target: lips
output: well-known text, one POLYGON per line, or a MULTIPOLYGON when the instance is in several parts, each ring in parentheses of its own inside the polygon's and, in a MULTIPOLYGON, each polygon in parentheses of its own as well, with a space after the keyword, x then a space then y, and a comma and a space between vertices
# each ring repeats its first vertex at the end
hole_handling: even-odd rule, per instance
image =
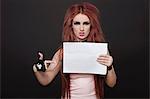
POLYGON ((84 32, 80 32, 79 34, 80 36, 84 36, 84 32))

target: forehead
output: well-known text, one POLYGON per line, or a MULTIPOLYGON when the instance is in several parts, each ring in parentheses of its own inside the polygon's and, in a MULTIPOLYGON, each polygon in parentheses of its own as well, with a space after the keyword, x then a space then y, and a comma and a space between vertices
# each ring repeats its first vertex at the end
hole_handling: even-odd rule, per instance
POLYGON ((73 21, 82 21, 80 22, 85 21, 90 21, 87 15, 79 13, 80 14, 78 14, 74 17, 73 21))

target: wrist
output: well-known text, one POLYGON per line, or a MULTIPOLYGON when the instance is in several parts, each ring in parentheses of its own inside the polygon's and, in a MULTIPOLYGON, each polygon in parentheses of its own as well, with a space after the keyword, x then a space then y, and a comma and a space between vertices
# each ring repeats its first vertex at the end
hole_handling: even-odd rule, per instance
POLYGON ((112 70, 113 65, 112 65, 108 67, 107 68, 108 71, 112 70))

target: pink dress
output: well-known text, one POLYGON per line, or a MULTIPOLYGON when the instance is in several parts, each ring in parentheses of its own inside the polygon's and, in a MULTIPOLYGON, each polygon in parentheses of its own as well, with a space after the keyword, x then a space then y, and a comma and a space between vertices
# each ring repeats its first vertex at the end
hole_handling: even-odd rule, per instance
POLYGON ((95 85, 94 82, 94 75, 86 74, 70 74, 70 91, 71 99, 96 99, 95 85))
MULTIPOLYGON (((94 75, 90 74, 83 74, 79 73, 81 74, 75 73, 77 74, 70 74, 70 91, 71 99, 97 99, 96 96, 95 88, 94 75)), ((55 66, 51 66, 51 69, 55 68, 53 67, 55 66)), ((63 99, 62 96, 61 99, 63 99)), ((67 97, 64 98, 67 99, 67 97)))

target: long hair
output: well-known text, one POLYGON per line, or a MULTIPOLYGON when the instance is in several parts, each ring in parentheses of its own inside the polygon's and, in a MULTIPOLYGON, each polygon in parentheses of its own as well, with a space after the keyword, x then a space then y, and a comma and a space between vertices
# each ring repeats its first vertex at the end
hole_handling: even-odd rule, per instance
POLYGON ((89 17, 91 24, 90 32, 88 38, 87 36, 87 41, 96 42, 100 42, 104 41, 104 36, 99 22, 100 20, 100 14, 98 9, 93 5, 89 3, 85 2, 84 2, 80 4, 75 4, 73 5, 69 8, 68 9, 65 16, 63 26, 63 41, 73 41, 75 40, 75 36, 72 29, 72 23, 73 19, 77 14, 81 13, 87 15, 89 17))
MULTIPOLYGON (((81 13, 87 15, 90 20, 91 25, 90 30, 90 32, 87 38, 87 42, 103 42, 105 41, 101 26, 100 25, 100 13, 98 9, 92 4, 87 2, 84 2, 80 4, 75 4, 68 8, 64 18, 63 29, 63 36, 62 34, 63 42, 69 41, 70 42, 76 41, 75 40, 75 35, 74 35, 72 27, 73 19, 77 14, 81 13)), ((63 99, 67 94, 67 98, 70 97, 70 78, 69 74, 63 74, 61 69, 62 85, 62 95, 63 99)), ((103 88, 103 78, 98 76, 99 75, 94 75, 95 89, 96 94, 97 98, 103 97, 104 93, 103 88)))

